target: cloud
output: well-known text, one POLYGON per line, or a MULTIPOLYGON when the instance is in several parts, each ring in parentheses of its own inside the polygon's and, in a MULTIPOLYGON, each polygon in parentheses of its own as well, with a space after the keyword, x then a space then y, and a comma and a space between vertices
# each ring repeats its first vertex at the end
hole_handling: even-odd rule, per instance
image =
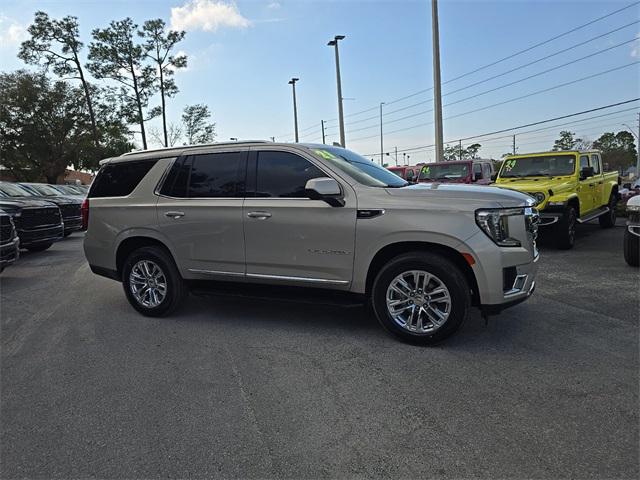
POLYGON ((241 15, 235 3, 218 0, 192 0, 180 7, 175 7, 171 9, 171 28, 175 30, 186 30, 188 31, 199 30, 215 32, 219 27, 239 28, 245 28, 251 25, 250 21, 241 15))
MULTIPOLYGON (((631 57, 634 58, 640 58, 640 45, 637 43, 635 43, 631 51, 631 57)), ((640 33, 639 33, 637 34, 636 35, 636 39, 640 40, 640 33)))
POLYGON ((268 10, 269 9, 277 9, 281 8, 281 4, 279 2, 275 1, 272 2, 267 5, 268 10))
POLYGON ((15 20, 3 15, 0 15, 0 48, 8 47, 18 45, 23 41, 27 39, 28 35, 26 27, 15 20))

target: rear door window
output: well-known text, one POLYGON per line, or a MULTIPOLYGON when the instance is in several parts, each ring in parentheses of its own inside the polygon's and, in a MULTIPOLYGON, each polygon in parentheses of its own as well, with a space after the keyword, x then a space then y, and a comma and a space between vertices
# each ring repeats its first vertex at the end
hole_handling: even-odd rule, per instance
POLYGON ((273 151, 263 151, 258 153, 256 169, 256 197, 297 198, 307 198, 305 191, 307 181, 314 178, 327 177, 327 175, 309 161, 293 153, 273 151))
POLYGON ((246 156, 246 152, 236 151, 238 152, 226 152, 192 156, 191 171, 189 181, 188 194, 189 198, 208 198, 235 197, 242 196, 244 191, 244 179, 246 156))
POLYGON ((599 174, 601 173, 600 160, 599 155, 591 155, 591 165, 594 169, 594 174, 599 174))
POLYGON ((159 159, 151 160, 131 161, 112 163, 108 163, 101 168, 92 184, 88 197, 94 198, 107 197, 121 197, 129 195, 137 186, 159 159))

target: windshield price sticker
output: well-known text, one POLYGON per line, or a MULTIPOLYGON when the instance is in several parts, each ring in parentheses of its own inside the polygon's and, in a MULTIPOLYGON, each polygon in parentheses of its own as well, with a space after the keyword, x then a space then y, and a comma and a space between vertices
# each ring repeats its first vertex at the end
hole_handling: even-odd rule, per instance
POLYGON ((510 159, 512 160, 507 160, 505 163, 505 170, 508 172, 512 170, 515 166, 516 164, 516 160, 514 159, 510 159))
POLYGON ((336 157, 332 154, 329 152, 325 150, 321 150, 317 149, 319 150, 314 150, 314 152, 325 159, 329 160, 336 159, 336 157))

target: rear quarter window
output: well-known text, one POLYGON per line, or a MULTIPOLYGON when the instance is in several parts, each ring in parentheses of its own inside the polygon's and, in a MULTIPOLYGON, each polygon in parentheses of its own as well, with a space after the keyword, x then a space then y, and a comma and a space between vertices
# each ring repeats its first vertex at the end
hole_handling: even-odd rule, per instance
POLYGON ((137 186, 157 161, 157 159, 151 160, 111 163, 108 163, 101 168, 92 184, 88 197, 92 198, 107 197, 120 197, 129 195, 137 186))

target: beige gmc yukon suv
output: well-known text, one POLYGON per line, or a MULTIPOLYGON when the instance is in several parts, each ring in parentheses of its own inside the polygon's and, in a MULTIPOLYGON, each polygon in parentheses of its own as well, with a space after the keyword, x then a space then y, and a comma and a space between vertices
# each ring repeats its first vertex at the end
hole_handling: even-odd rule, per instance
POLYGON ((528 298, 534 290, 538 255, 536 247, 537 215, 530 196, 506 189, 460 185, 430 184, 409 185, 406 181, 348 149, 324 145, 245 142, 138 152, 104 160, 83 207, 86 235, 83 249, 93 272, 122 282, 130 304, 142 314, 156 316, 169 314, 184 300, 192 286, 206 280, 230 282, 305 287, 366 298, 383 327, 403 340, 430 345, 443 340, 458 329, 473 304, 489 315, 528 298))

